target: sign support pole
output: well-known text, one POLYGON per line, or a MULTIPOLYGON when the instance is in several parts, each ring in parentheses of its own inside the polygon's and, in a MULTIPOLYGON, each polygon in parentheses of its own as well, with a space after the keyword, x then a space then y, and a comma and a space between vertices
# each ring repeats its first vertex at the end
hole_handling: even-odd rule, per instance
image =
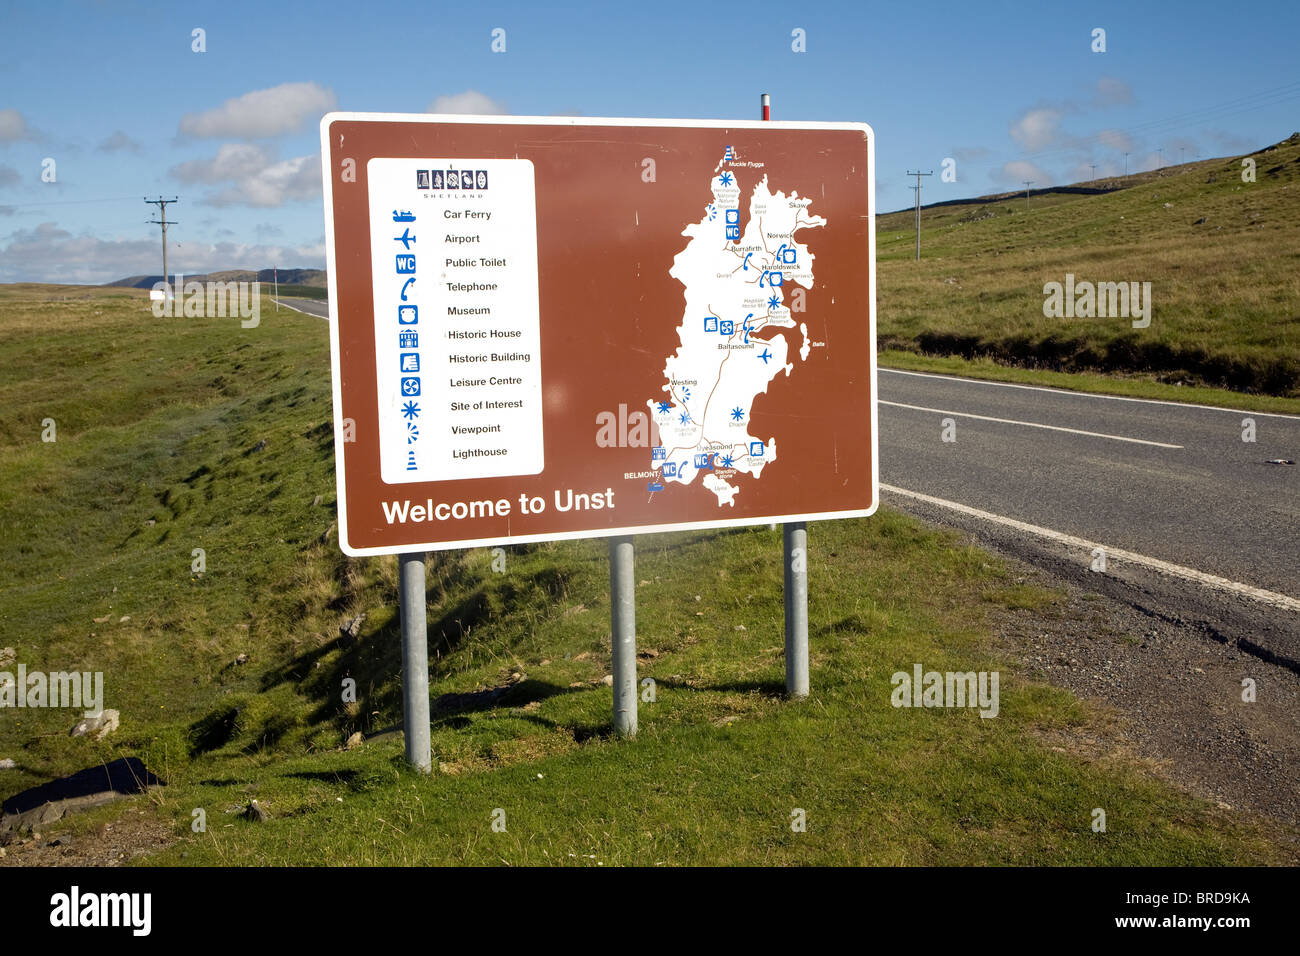
POLYGON ((399 591, 401 634, 403 703, 403 724, 406 758, 409 764, 421 773, 429 773, 431 769, 430 718, 425 578, 425 552, 399 554, 399 591))
POLYGON ((618 736, 631 737, 637 733, 637 688, 635 619, 634 538, 630 536, 610 537, 610 577, 614 731, 618 736))
MULTIPOLYGON (((783 536, 786 687, 787 696, 794 698, 806 698, 809 694, 809 661, 807 595, 807 543, 806 522, 782 524, 783 536)), ((761 120, 771 120, 769 94, 761 94, 761 120)))
POLYGON ((783 554, 784 564, 786 693, 793 698, 806 698, 809 694, 809 654, 807 600, 807 543, 806 522, 783 524, 783 554))

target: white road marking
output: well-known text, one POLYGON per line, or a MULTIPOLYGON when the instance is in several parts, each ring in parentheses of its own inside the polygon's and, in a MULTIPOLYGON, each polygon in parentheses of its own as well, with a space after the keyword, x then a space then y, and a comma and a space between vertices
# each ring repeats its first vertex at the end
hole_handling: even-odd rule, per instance
POLYGON ((1065 427, 985 416, 887 401, 878 398, 878 404, 939 414, 970 418, 987 421, 1031 427, 1147 445, 1170 449, 1180 449, 1184 446, 1089 431, 1065 427))
POLYGON ((1283 609, 1300 612, 1300 601, 1292 597, 1234 581, 1125 550, 973 508, 962 504, 881 483, 880 490, 907 497, 1078 548, 1084 549, 1090 553, 1099 548, 1103 550, 1108 562, 1116 559, 1139 565, 1213 588, 1247 597, 1283 609))
MULTIPOLYGON (((328 316, 322 316, 315 313, 309 312, 291 305, 279 299, 278 304, 286 308, 299 313, 322 319, 328 321, 328 316)), ((273 296, 271 301, 276 301, 273 296)))
POLYGON ((924 373, 907 370, 888 368, 881 366, 877 371, 895 374, 934 378, 957 381, 989 386, 1040 391, 1076 397, 1162 405, 1184 408, 1191 408, 1256 416, 1300 420, 1300 415, 1280 413, 1253 412, 1243 409, 1164 400, 1146 399, 1040 386, 1001 382, 935 373, 924 373))

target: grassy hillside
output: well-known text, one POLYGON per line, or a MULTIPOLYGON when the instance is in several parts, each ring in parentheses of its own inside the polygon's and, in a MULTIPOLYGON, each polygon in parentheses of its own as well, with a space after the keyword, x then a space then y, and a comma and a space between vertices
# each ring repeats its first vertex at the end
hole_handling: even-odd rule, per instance
POLYGON ((922 210, 922 261, 914 262, 914 219, 911 210, 881 216, 878 222, 880 347, 939 356, 986 357, 1001 363, 1054 370, 1141 373, 1162 381, 1210 385, 1269 395, 1300 397, 1300 139, 1300 134, 1255 154, 1256 182, 1243 184, 1241 158, 1204 161, 1095 185, 1112 191, 1091 195, 1074 193, 1010 194, 977 204, 951 204, 922 210), (1150 327, 1136 330, 1123 318, 1045 318, 1043 284, 1064 281, 1068 272, 1078 280, 1151 282, 1154 306, 1150 327))
MULTIPOLYGON (((282 286, 305 285, 324 288, 328 282, 324 270, 284 268, 279 270, 265 269, 257 271, 247 270, 228 270, 203 274, 185 275, 185 281, 216 282, 243 281, 248 282, 259 281, 269 288, 276 280, 282 286)), ((109 288, 118 287, 150 289, 163 278, 159 275, 131 276, 105 284, 109 288)), ((176 281, 176 274, 170 276, 172 282, 176 281)))
MULTIPOLYGON (((641 735, 634 741, 610 740, 608 574, 602 541, 509 548, 505 573, 494 573, 486 550, 433 555, 427 579, 436 773, 426 779, 405 771, 397 725, 401 712, 394 559, 348 560, 336 550, 326 323, 302 314, 265 309, 255 330, 234 319, 155 320, 140 291, 0 286, 0 627, 28 670, 103 670, 108 707, 121 710, 122 728, 102 742, 67 736, 77 715, 65 710, 0 710, 0 753, 19 765, 0 776, 0 796, 118 756, 137 755, 170 785, 138 805, 176 844, 144 863, 757 863, 1249 863, 1293 861, 1296 838, 1174 791, 1125 758, 1085 759, 1051 743, 1096 735, 1107 718, 1061 691, 1029 682, 991 649, 994 613, 1058 614, 1059 596, 1021 584, 989 555, 893 513, 811 529, 812 700, 783 700, 780 532, 758 529, 639 537, 637 563, 640 675, 657 681, 657 700, 641 705, 641 735), (973 711, 892 708, 890 674, 919 662, 927 669, 1001 671, 1000 716, 986 720, 973 711), (253 796, 270 812, 270 822, 252 825, 236 813, 253 796), (1107 809, 1108 833, 1090 831, 1092 808, 1107 809), (808 832, 790 830, 794 808, 807 812, 808 832), (206 810, 207 832, 190 831, 195 808, 206 810), (55 419, 57 441, 41 442, 44 419, 55 419), (345 678, 357 681, 358 701, 341 699, 345 678), (355 641, 339 627, 365 613, 355 641), (371 739, 352 751, 342 745, 357 730, 371 739), (506 833, 491 829, 494 809, 506 811, 506 833), (204 549, 205 570, 194 571, 194 548, 204 549)), ((76 846, 124 819, 120 804, 67 820, 76 846)))

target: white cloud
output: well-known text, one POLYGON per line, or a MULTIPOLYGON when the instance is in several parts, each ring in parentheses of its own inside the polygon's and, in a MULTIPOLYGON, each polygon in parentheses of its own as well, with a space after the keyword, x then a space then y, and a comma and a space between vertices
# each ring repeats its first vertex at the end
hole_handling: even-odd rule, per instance
POLYGON ((467 90, 459 94, 439 96, 432 101, 426 111, 433 113, 499 115, 509 113, 505 106, 482 93, 474 90, 467 90))
POLYGON ((1111 76, 1103 76, 1098 79, 1092 103, 1093 107, 1100 108, 1131 104, 1134 100, 1132 87, 1123 81, 1111 76))
POLYGON ((1169 163, 1167 155, 1162 162, 1160 153, 1156 151, 1152 151, 1137 159, 1135 164, 1130 167, 1130 172, 1137 172, 1154 171, 1169 163))
POLYGON ((285 160, 274 164, 222 191, 208 200, 213 206, 246 205, 265 208, 279 206, 288 201, 311 199, 321 195, 322 188, 320 158, 318 154, 285 160))
POLYGON ((1220 148, 1224 149, 1236 154, 1243 154, 1251 152, 1262 145, 1232 133, 1218 129, 1205 130, 1205 135, 1220 148))
POLYGON ((111 152, 123 150, 135 153, 140 152, 141 145, 124 132, 120 130, 116 130, 99 145, 98 149, 103 152, 111 152))
POLYGON ((1020 147, 1030 152, 1036 152, 1046 148, 1056 141, 1060 132, 1060 123, 1063 117, 1063 111, 1054 107, 1036 107, 1028 110, 1010 126, 1010 136, 1020 147))
POLYGON ((1111 129, 1103 129, 1096 134, 1098 140, 1102 146, 1120 152, 1133 151, 1134 143, 1131 137, 1122 131, 1111 129))
POLYGON ((36 138, 35 131, 29 128, 24 117, 18 110, 11 108, 0 109, 0 143, 7 143, 36 138))
MULTIPOLYGON (((134 275, 160 274, 161 266, 157 236, 135 239, 102 239, 91 235, 75 236, 50 221, 29 230, 19 230, 10 237, 7 246, 0 246, 0 282, 26 281, 99 284, 134 275)), ((192 241, 169 243, 169 270, 191 274, 229 269, 264 269, 278 263, 284 267, 324 268, 324 238, 316 242, 298 245, 273 245, 231 242, 208 243, 192 241)))
POLYGON ((335 107, 337 100, 333 91, 312 82, 297 82, 251 92, 225 102, 219 107, 203 112, 186 114, 180 119, 179 132, 183 135, 204 138, 229 138, 256 139, 273 137, 298 130, 335 107))
POLYGON ((254 176, 274 160, 274 154, 264 147, 251 144, 231 143, 222 145, 215 156, 209 159, 184 162, 172 168, 169 174, 183 182, 212 184, 254 176))
POLYGON ((187 161, 172 168, 169 173, 181 182, 212 185, 231 183, 228 187, 206 197, 203 202, 215 206, 244 205, 265 208, 280 206, 289 201, 315 198, 321 194, 321 175, 319 154, 278 161, 273 151, 254 144, 233 143, 222 145, 212 159, 187 161))
POLYGON ((1053 179, 1050 173, 1033 163, 1024 160, 1006 162, 1000 169, 991 174, 993 181, 1010 185, 1023 186, 1024 180, 1031 180, 1034 186, 1041 188, 1053 184, 1053 179))

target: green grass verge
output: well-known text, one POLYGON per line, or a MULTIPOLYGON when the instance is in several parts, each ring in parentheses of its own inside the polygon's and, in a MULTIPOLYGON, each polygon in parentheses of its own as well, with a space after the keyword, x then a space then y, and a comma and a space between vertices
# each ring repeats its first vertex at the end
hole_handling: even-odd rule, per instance
POLYGON ((300 285, 282 284, 279 293, 282 298, 302 298, 323 301, 328 299, 328 289, 324 287, 319 287, 300 285))
POLYGON ((1237 410, 1300 415, 1300 400, 1261 395, 1247 395, 1230 390, 1190 386, 1177 386, 1159 382, 1148 376, 1055 371, 1008 366, 988 359, 969 359, 958 356, 925 355, 893 349, 878 352, 879 367, 966 377, 984 380, 1057 388, 1065 390, 1213 406, 1237 410))

